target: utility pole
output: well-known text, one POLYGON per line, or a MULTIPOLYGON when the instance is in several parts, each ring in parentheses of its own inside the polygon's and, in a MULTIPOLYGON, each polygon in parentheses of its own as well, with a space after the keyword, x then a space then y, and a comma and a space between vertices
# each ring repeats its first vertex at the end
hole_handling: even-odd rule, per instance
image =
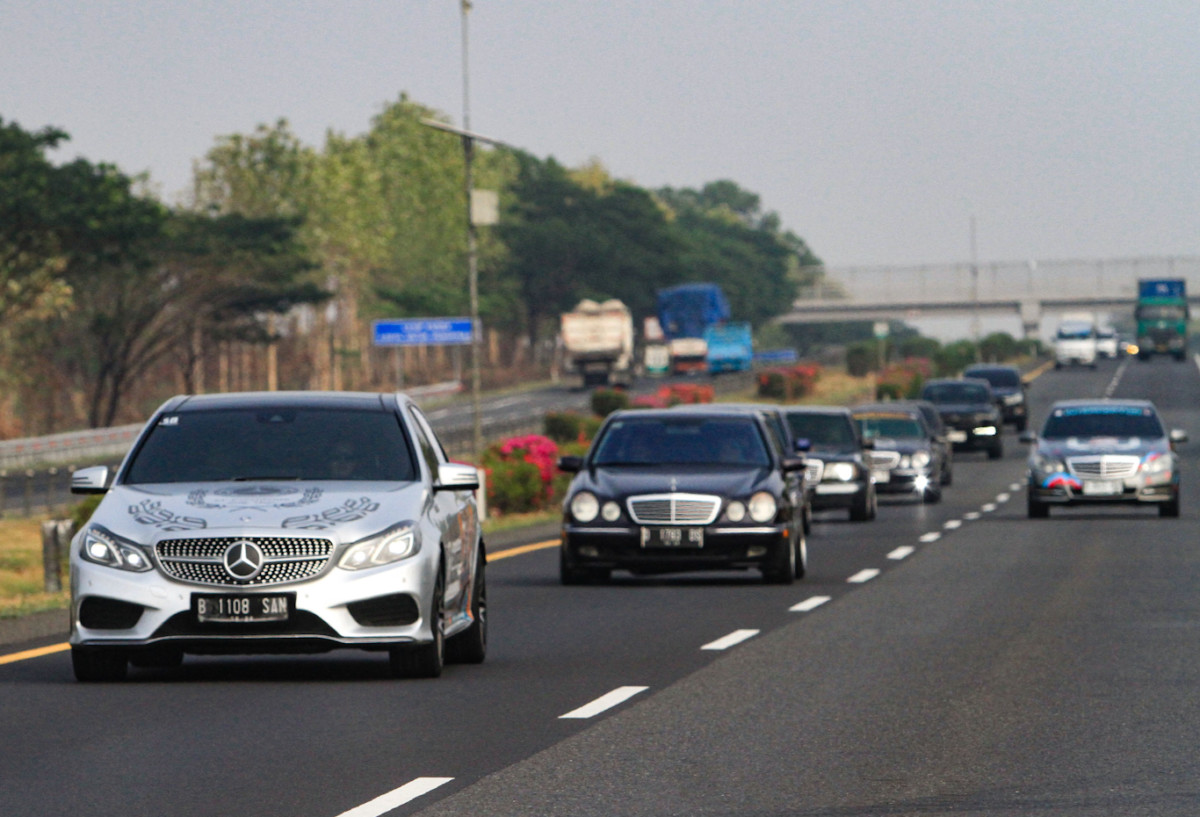
POLYGON ((976 228, 976 220, 973 213, 970 218, 971 277, 971 298, 973 306, 972 321, 972 336, 975 343, 977 357, 981 331, 980 322, 980 312, 978 283, 979 273, 977 251, 976 228))

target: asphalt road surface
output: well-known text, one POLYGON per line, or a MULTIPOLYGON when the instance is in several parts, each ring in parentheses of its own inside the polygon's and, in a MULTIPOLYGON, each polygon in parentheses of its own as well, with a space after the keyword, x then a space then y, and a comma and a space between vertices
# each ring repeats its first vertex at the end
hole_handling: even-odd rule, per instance
POLYGON ((1200 523, 1200 375, 1195 364, 1153 359, 1046 373, 1030 388, 1035 426, 1053 398, 1104 396, 1152 398, 1171 427, 1185 428, 1183 515, 1161 520, 1152 508, 1055 509, 1048 520, 1026 520, 1023 487, 1025 448, 1010 430, 1001 461, 979 453, 956 456, 954 480, 937 506, 887 501, 874 523, 850 524, 841 514, 819 517, 809 540, 809 575, 792 586, 765 585, 756 574, 724 573, 634 579, 618 573, 608 586, 561 587, 553 547, 514 551, 513 545, 553 542, 553 531, 490 545, 490 656, 482 666, 453 666, 437 681, 392 681, 384 655, 342 652, 310 657, 189 657, 178 670, 135 670, 123 685, 83 685, 73 681, 68 656, 51 640, 0 649, 0 815, 354 816, 382 815, 744 815, 756 817, 791 815, 1194 815, 1200 812, 1200 761, 1194 745, 1200 730, 1200 523), (40 647, 51 650, 15 660, 2 657, 40 647))

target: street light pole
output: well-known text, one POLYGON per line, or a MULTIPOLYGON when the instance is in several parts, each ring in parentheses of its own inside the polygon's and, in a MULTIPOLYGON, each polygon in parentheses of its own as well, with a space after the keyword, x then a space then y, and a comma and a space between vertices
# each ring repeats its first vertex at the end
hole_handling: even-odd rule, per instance
POLYGON ((472 205, 474 140, 470 132, 468 38, 468 19, 471 6, 469 0, 461 0, 462 27, 463 129, 461 136, 464 153, 464 175, 466 208, 469 306, 472 329, 471 358, 471 381, 473 413, 473 446, 476 462, 480 462, 483 452, 482 422, 481 415, 481 328, 479 322, 477 240, 477 235, 472 205))

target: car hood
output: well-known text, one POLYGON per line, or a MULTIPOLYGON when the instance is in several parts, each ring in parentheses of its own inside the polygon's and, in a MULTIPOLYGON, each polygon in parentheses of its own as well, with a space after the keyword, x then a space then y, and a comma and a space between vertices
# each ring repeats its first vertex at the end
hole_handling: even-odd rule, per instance
POLYGON ((1041 456, 1059 459, 1082 456, 1111 454, 1145 456, 1153 453, 1164 454, 1170 451, 1169 443, 1164 438, 1114 437, 1090 437, 1047 440, 1039 439, 1035 452, 1041 456))
POLYGON ((766 468, 686 465, 678 466, 655 465, 651 466, 603 466, 580 472, 580 487, 587 487, 603 496, 622 496, 676 492, 736 496, 748 495, 768 481, 773 471, 766 468))
POLYGON ((354 541, 382 531, 394 523, 417 517, 426 500, 424 484, 414 482, 316 481, 312 482, 226 482, 117 485, 106 494, 91 521, 133 541, 147 543, 175 534, 196 535, 206 531, 216 535, 252 536, 285 533, 298 536, 308 531, 339 544, 354 541))
POLYGON ((882 452, 887 451, 892 451, 904 454, 911 454, 917 451, 929 451, 931 447, 930 443, 922 439, 906 438, 876 438, 874 450, 882 452))

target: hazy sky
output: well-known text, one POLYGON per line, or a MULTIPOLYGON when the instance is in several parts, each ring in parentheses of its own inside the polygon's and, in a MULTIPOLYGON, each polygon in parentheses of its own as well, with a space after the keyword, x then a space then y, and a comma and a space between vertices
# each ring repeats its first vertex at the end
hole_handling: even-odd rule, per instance
MULTIPOLYGON (((574 167, 596 157, 615 175, 646 187, 695 187, 727 178, 752 191, 831 266, 970 261, 970 220, 975 217, 980 261, 1198 254, 1200 239, 1200 2, 1126 0, 933 2, 625 0, 475 0, 468 24, 471 128, 574 167)), ((0 5, 0 116, 29 130, 58 125, 73 137, 57 158, 112 162, 128 173, 148 171, 169 202, 188 187, 192 165, 221 137, 286 117, 302 141, 319 149, 328 130, 356 136, 401 92, 463 123, 461 14, 458 0, 133 0, 1 0, 0 5)))

